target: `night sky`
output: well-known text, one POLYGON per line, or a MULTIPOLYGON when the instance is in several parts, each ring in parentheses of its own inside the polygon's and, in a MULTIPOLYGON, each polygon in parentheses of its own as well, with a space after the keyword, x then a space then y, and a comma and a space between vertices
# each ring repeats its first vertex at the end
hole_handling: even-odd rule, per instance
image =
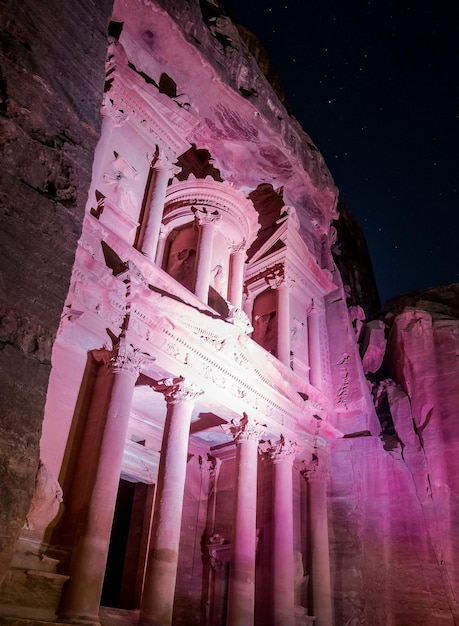
POLYGON ((296 117, 322 153, 340 191, 341 199, 359 221, 366 235, 382 302, 392 296, 410 291, 459 281, 459 18, 456 3, 420 0, 416 2, 335 0, 221 0, 220 4, 231 18, 256 34, 280 77, 286 96, 289 112, 296 117))

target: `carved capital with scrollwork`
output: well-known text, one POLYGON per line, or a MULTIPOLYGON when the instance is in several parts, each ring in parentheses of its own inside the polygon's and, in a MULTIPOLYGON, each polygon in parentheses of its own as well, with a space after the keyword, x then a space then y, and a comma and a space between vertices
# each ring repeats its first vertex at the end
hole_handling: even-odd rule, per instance
POLYGON ((113 372, 125 372, 137 379, 143 366, 155 359, 146 354, 141 352, 131 344, 129 344, 124 341, 120 341, 120 343, 114 348, 109 357, 109 363, 113 372))
POLYGON ((227 430, 233 437, 236 443, 244 441, 259 441, 265 431, 266 427, 266 424, 261 424, 252 418, 250 418, 244 413, 243 417, 238 421, 232 419, 231 425, 228 426, 227 430))
POLYGON ((243 240, 238 242, 234 241, 228 242, 228 249, 231 254, 239 253, 241 252, 245 252, 246 250, 246 241, 244 238, 243 240))
POLYGON ((147 152, 146 156, 151 165, 154 169, 159 171, 163 171, 168 174, 170 178, 171 178, 182 170, 177 166, 173 163, 173 159, 171 155, 160 149, 158 145, 157 145, 154 153, 147 152))
POLYGON ((320 463, 318 459, 314 459, 304 463, 304 467, 301 471, 301 473, 307 482, 319 481, 324 482, 327 480, 329 474, 328 469, 324 463, 320 463))
POLYGON ((154 385, 154 389, 163 393, 165 397, 167 404, 170 405, 178 404, 188 402, 194 402, 197 396, 203 394, 203 392, 200 388, 181 377, 175 378, 167 378, 160 381, 154 385))
POLYGON ((298 447, 295 442, 285 439, 283 435, 281 435, 278 441, 274 442, 269 441, 267 446, 263 451, 263 456, 264 460, 274 462, 288 461, 293 462, 295 456, 298 450, 298 447))

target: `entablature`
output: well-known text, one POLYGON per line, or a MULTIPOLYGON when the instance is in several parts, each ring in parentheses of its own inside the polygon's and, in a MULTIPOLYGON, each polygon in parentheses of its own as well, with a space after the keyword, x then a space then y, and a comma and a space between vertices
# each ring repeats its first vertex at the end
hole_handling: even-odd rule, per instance
POLYGON ((191 146, 186 139, 196 123, 194 117, 176 102, 153 85, 149 84, 149 91, 145 80, 128 63, 121 53, 122 47, 120 43, 115 43, 111 48, 115 58, 108 77, 109 90, 105 93, 105 105, 102 113, 116 118, 116 122, 119 126, 121 113, 124 121, 130 120, 138 129, 153 145, 160 143, 168 156, 173 160, 191 146))
POLYGON ((175 182, 167 189, 163 218, 163 224, 166 229, 189 222, 194 218, 194 211, 204 210, 209 214, 218 214, 222 219, 218 227, 228 240, 249 247, 254 240, 259 229, 259 225, 256 212, 251 201, 246 198, 242 192, 226 181, 220 182, 209 177, 198 179, 191 175, 185 182, 175 182))

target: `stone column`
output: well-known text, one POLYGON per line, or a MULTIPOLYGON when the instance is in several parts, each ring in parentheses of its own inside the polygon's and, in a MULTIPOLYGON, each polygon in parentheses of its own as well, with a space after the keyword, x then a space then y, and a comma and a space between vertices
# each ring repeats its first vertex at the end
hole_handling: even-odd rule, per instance
POLYGON ((310 376, 310 383, 318 389, 322 389, 323 384, 322 379, 321 351, 320 334, 320 315, 313 300, 308 311, 308 338, 309 354, 310 376))
POLYGON ((195 397, 201 393, 195 386, 180 378, 162 380, 155 389, 164 392, 167 403, 167 411, 162 444, 153 522, 148 560, 142 597, 139 624, 143 626, 170 626, 172 622, 183 503, 190 423, 195 397))
POLYGON ((272 556, 272 569, 273 575, 272 584, 273 626, 295 626, 295 572, 293 526, 293 487, 292 468, 296 448, 292 442, 286 442, 282 436, 278 443, 266 450, 265 457, 273 463, 273 533, 272 556))
POLYGON ((92 489, 85 519, 80 521, 72 553, 70 568, 70 578, 66 587, 60 619, 68 623, 99 624, 98 615, 114 512, 118 489, 124 448, 134 389, 140 370, 142 360, 135 349, 130 345, 122 343, 111 359, 114 381, 92 489))
POLYGON ((272 289, 276 289, 277 293, 277 358, 285 365, 290 368, 290 294, 290 290, 294 283, 283 275, 268 279, 268 283, 272 289))
POLYGON ((258 444, 262 431, 258 424, 245 415, 231 430, 236 442, 236 488, 235 493, 229 581, 228 593, 227 626, 254 626, 255 592, 256 523, 257 495, 257 476, 258 444))
POLYGON ((306 464, 306 468, 303 473, 308 483, 309 526, 310 530, 311 577, 313 606, 313 611, 316 618, 315 626, 332 626, 333 622, 332 615, 332 601, 330 571, 329 542, 328 529, 327 502, 327 482, 328 472, 322 461, 314 460, 306 464))
POLYGON ((143 238, 141 250, 143 254, 152 260, 155 260, 160 228, 161 224, 165 200, 168 182, 170 175, 169 169, 164 166, 155 167, 151 183, 152 188, 149 197, 149 201, 147 222, 143 238))
POLYGON ((236 308, 241 309, 242 304, 244 273, 244 264, 246 257, 246 252, 244 244, 236 244, 230 246, 231 255, 230 256, 230 282, 228 292, 228 301, 236 308))
POLYGON ((211 214, 206 212, 194 210, 195 214, 201 226, 198 248, 196 280, 195 285, 195 294, 199 299, 207 304, 210 280, 210 274, 212 267, 212 259, 214 235, 216 223, 220 220, 220 215, 216 212, 211 214))
POLYGON ((169 233, 167 229, 161 224, 159 231, 158 238, 158 242, 156 251, 155 262, 160 268, 163 263, 165 248, 167 237, 169 233))

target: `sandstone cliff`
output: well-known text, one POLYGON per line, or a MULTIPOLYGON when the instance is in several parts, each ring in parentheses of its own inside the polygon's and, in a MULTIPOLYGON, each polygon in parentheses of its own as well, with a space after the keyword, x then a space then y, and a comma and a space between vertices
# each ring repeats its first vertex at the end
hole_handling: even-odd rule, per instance
POLYGON ((76 244, 80 232, 90 179, 94 148, 97 143, 100 123, 100 102, 103 85, 107 26, 111 8, 111 1, 98 2, 96 12, 92 2, 56 1, 41 3, 26 0, 20 3, 6 0, 2 5, 0 38, 2 45, 0 56, 0 247, 2 254, 0 273, 0 377, 3 383, 0 398, 0 494, 0 581, 11 557, 15 538, 24 522, 33 489, 38 462, 38 446, 50 366, 51 348, 67 291, 76 244))

